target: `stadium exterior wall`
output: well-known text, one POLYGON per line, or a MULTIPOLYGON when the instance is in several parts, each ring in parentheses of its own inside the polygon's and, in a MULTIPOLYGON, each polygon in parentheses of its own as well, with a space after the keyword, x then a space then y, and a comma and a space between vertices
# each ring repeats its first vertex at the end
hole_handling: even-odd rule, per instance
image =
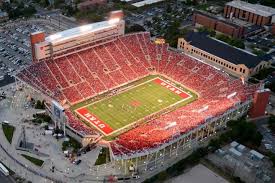
POLYGON ((198 148, 206 145, 209 140, 214 137, 217 136, 217 132, 221 131, 225 128, 228 121, 237 119, 247 114, 252 102, 252 99, 250 99, 245 102, 241 104, 237 105, 232 109, 230 109, 224 113, 224 114, 208 120, 203 124, 191 131, 185 134, 175 138, 169 142, 164 144, 157 148, 151 150, 147 150, 141 153, 136 153, 130 156, 126 155, 120 156, 115 156, 111 151, 111 161, 114 161, 119 168, 126 174, 127 174, 129 170, 129 166, 134 166, 136 171, 137 169, 139 173, 145 173, 149 170, 159 170, 165 165, 177 162, 179 160, 184 158, 198 148))
MULTIPOLYGON (((66 121, 65 120, 66 126, 65 133, 69 136, 73 138, 78 141, 78 142, 82 144, 82 146, 85 146, 92 142, 96 139, 100 137, 96 135, 84 135, 77 131, 73 129, 68 125, 66 121)), ((16 85, 20 85, 17 83, 20 83, 26 86, 31 88, 36 92, 42 95, 42 98, 46 101, 52 101, 52 98, 44 93, 43 93, 27 83, 26 83, 18 78, 14 76, 16 84, 16 85)), ((46 109, 47 113, 51 116, 52 119, 54 119, 53 116, 51 109, 46 109)), ((60 129, 64 129, 63 128, 62 126, 65 124, 57 123, 56 124, 60 129)), ((67 121, 67 118, 66 119, 67 121)))
POLYGON ((29 87, 36 92, 42 95, 43 96, 43 100, 44 99, 47 101, 51 101, 52 99, 50 96, 42 92, 31 85, 22 80, 18 77, 17 77, 14 75, 16 86, 20 85, 19 84, 19 83, 28 87, 29 87))
POLYGON ((71 137, 80 143, 81 143, 82 146, 85 147, 95 139, 95 137, 91 136, 83 136, 81 135, 76 131, 72 129, 67 125, 66 126, 66 135, 70 136, 71 137))

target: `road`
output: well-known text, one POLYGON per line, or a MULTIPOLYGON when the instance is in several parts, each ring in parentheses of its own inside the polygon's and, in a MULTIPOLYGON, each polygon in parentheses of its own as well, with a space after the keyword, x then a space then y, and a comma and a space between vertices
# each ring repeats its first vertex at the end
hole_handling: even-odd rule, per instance
POLYGON ((39 5, 35 4, 35 7, 37 11, 36 15, 42 17, 44 17, 53 22, 57 24, 60 28, 65 29, 66 29, 78 26, 78 25, 75 20, 73 20, 70 18, 66 17, 62 15, 62 11, 60 9, 48 10, 40 7, 39 5))
POLYGON ((258 126, 259 133, 260 132, 263 136, 263 140, 265 144, 271 144, 273 148, 269 150, 271 150, 274 154, 275 152, 275 136, 272 135, 267 128, 266 125, 262 125, 258 126))
POLYGON ((0 183, 15 183, 15 182, 12 178, 11 176, 5 176, 1 171, 0 173, 0 183))

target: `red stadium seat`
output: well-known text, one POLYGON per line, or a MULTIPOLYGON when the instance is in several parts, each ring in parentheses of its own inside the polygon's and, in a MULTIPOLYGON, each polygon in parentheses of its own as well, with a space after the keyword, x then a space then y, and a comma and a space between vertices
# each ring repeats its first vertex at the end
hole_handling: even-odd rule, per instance
MULTIPOLYGON (((17 75, 20 79, 59 101, 66 99, 71 105, 92 97, 108 90, 141 78, 150 74, 150 69, 155 68, 158 74, 165 75, 187 87, 196 91, 199 95, 199 99, 191 103, 172 112, 157 116, 146 118, 148 122, 126 132, 118 136, 116 140, 112 141, 110 144, 112 151, 115 155, 127 155, 158 147, 164 143, 166 143, 182 134, 195 128, 200 124, 204 123, 206 118, 213 117, 223 114, 227 110, 233 108, 236 103, 246 101, 256 90, 258 86, 244 84, 238 79, 235 80, 212 67, 183 54, 168 50, 168 44, 157 45, 151 41, 149 33, 139 33, 122 36, 112 42, 53 60, 48 60, 36 63, 23 70, 17 75), (231 98, 226 97, 235 92, 237 95, 231 98), (169 126, 170 123, 177 124, 173 126, 169 126), (201 109, 207 106, 204 110, 201 109)), ((96 133, 92 129, 86 126, 73 115, 70 111, 66 111, 69 125, 74 129, 85 134, 96 133)))

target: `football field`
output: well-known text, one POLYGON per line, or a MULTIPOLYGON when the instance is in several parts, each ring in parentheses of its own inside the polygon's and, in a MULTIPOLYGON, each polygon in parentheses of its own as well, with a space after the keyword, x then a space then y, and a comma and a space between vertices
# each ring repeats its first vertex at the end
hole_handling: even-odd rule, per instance
POLYGON ((174 105, 185 105, 191 102, 196 99, 196 95, 190 91, 181 87, 177 87, 172 83, 158 77, 130 88, 117 94, 113 94, 113 96, 110 96, 96 102, 75 109, 75 111, 79 116, 92 125, 105 135, 109 135, 118 131, 146 117, 163 110, 174 105))

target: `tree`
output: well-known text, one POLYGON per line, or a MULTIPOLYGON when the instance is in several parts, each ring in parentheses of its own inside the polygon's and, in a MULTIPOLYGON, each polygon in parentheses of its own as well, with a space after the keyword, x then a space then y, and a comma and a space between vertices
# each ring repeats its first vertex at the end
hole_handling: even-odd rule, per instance
POLYGON ((10 5, 12 4, 7 3, 3 3, 3 8, 8 14, 10 19, 15 19, 23 16, 24 17, 31 17, 34 13, 35 15, 36 11, 35 7, 31 5, 27 5, 25 6, 23 2, 20 2, 15 8, 10 5))
POLYGON ((268 126, 270 130, 271 130, 274 135, 275 133, 275 116, 272 115, 269 119, 268 126))
POLYGON ((216 36, 216 38, 226 43, 227 43, 232 46, 243 49, 245 48, 245 45, 243 41, 239 39, 231 38, 228 36, 221 34, 220 34, 216 36))
POLYGON ((126 27, 125 33, 126 31, 126 33, 135 32, 141 32, 145 31, 144 27, 138 24, 135 24, 129 27, 126 27))
POLYGON ((229 44, 238 48, 245 49, 245 45, 243 41, 239 39, 231 39, 229 43, 229 44))
POLYGON ((218 139, 212 139, 209 143, 209 147, 211 147, 213 151, 214 151, 220 148, 221 144, 220 140, 218 139))
POLYGON ((166 13, 171 13, 172 11, 172 9, 171 4, 167 4, 166 9, 166 13))
POLYGON ((164 171, 160 172, 157 176, 157 177, 159 181, 160 182, 161 182, 165 181, 168 177, 168 175, 166 171, 164 171))
POLYGON ((198 32, 203 32, 208 34, 209 36, 214 37, 216 36, 216 32, 212 29, 204 27, 200 27, 196 30, 198 30, 198 32))
POLYGON ((70 16, 74 15, 77 11, 77 8, 74 8, 70 5, 68 5, 64 7, 66 15, 70 16))
MULTIPOLYGON (((231 129, 227 134, 226 132, 227 137, 237 141, 241 143, 248 144, 259 147, 261 144, 262 138, 263 138, 261 134, 257 131, 256 125, 253 123, 248 122, 245 120, 242 119, 238 121, 230 121, 228 124, 228 125, 231 129)), ((221 136, 222 138, 222 135, 221 136)))
POLYGON ((186 0, 185 3, 187 5, 196 5, 197 3, 197 1, 195 0, 186 0))
POLYGON ((275 167, 275 153, 269 152, 268 155, 270 159, 273 164, 273 167, 275 167))
POLYGON ((37 100, 35 107, 37 109, 41 109, 42 107, 42 102, 39 100, 37 100))
POLYGON ((234 177, 233 179, 235 183, 246 183, 240 179, 240 177, 234 177))
POLYGON ((24 17, 30 17, 37 12, 34 6, 31 5, 29 6, 25 8, 24 8, 22 13, 24 17))

